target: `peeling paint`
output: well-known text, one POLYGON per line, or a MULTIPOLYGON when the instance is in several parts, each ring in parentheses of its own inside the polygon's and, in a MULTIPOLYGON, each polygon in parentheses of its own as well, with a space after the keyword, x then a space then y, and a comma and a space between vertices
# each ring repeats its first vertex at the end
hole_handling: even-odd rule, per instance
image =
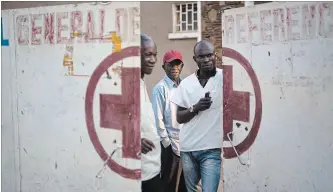
MULTIPOLYGON (((222 39, 222 47, 233 49, 249 61, 258 78, 262 93, 262 118, 261 127, 255 141, 249 150, 240 156, 243 162, 251 153, 251 167, 243 166, 238 159, 233 158, 225 160, 223 164, 224 180, 224 191, 232 192, 247 191, 300 191, 304 192, 321 191, 333 191, 333 186, 330 180, 333 176, 332 155, 332 128, 333 104, 331 95, 333 95, 333 66, 331 61, 333 34, 333 2, 274 2, 254 6, 225 10, 222 17, 224 21, 221 26, 225 33, 222 39)), ((223 67, 233 67, 232 75, 225 77, 233 82, 234 89, 238 91, 249 92, 250 114, 249 121, 236 121, 232 123, 233 130, 238 130, 233 135, 233 143, 236 145, 244 140, 251 131, 251 124, 255 123, 253 105, 257 100, 254 93, 250 78, 239 65, 239 61, 228 58, 223 54, 223 67)), ((224 147, 230 147, 229 142, 224 142, 224 147)), ((242 110, 247 110, 244 106, 240 105, 242 110)), ((230 115, 230 119, 235 117, 230 115)))
MULTIPOLYGON (((88 3, 81 3, 74 5, 43 6, 32 8, 2 11, 2 18, 5 24, 4 39, 13 40, 10 45, 2 48, 2 52, 6 54, 1 58, 4 71, 3 80, 7 82, 4 86, 5 94, 2 101, 4 110, 8 112, 2 119, 2 128, 4 136, 3 144, 9 148, 3 151, 5 155, 3 172, 6 176, 2 183, 2 188, 7 191, 95 191, 99 189, 107 191, 140 191, 140 181, 118 176, 108 163, 101 179, 94 179, 95 174, 103 165, 103 160, 95 149, 87 131, 82 129, 86 127, 84 105, 86 100, 85 93, 89 79, 100 62, 112 53, 117 54, 128 47, 140 46, 139 31, 134 29, 141 28, 137 21, 140 16, 139 2, 113 2, 108 5, 100 5, 92 6, 88 3), (124 14, 129 15, 125 20, 123 16, 116 18, 116 9, 124 10, 124 14)), ((100 94, 120 95, 123 82, 117 68, 112 67, 103 69, 97 88, 100 94), (112 79, 106 79, 105 70, 109 70, 109 75, 112 79)), ((115 140, 119 143, 127 143, 115 128, 103 129, 97 124, 96 133, 101 144, 108 153, 113 150, 115 140)), ((141 161, 116 155, 111 159, 122 166, 132 170, 140 169, 141 161)), ((140 69, 140 57, 134 57, 123 61, 121 66, 126 69, 133 68, 140 69)), ((100 110, 98 96, 93 102, 94 117, 99 120, 100 114, 95 114, 100 110)), ((41 6, 49 3, 42 2, 41 6)))

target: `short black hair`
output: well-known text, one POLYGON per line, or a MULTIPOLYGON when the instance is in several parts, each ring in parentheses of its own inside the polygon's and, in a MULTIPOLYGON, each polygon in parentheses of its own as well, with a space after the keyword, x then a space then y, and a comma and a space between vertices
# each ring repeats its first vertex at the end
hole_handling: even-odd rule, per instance
POLYGON ((193 49, 193 52, 195 56, 195 50, 197 46, 201 41, 200 41, 196 43, 193 49))
POLYGON ((146 34, 145 33, 141 33, 140 36, 141 44, 143 44, 143 42, 152 41, 152 38, 146 34))
POLYGON ((204 42, 212 44, 213 46, 215 45, 211 42, 207 40, 202 40, 198 42, 197 42, 194 47, 193 52, 195 56, 195 50, 196 48, 199 44, 204 42))

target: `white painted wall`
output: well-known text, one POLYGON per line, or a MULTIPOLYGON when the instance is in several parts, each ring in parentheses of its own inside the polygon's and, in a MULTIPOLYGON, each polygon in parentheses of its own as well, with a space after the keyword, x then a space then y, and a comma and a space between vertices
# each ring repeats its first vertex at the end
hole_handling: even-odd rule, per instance
MULTIPOLYGON (((67 69, 63 65, 66 44, 57 43, 53 44, 46 43, 44 37, 45 31, 44 16, 35 22, 35 27, 41 27, 41 34, 37 34, 37 39, 41 39, 40 45, 31 45, 32 31, 32 15, 37 14, 55 13, 54 27, 55 33, 54 41, 57 41, 57 16, 60 12, 69 13, 69 18, 74 10, 83 13, 82 26, 83 34, 86 30, 89 10, 93 15, 95 23, 95 36, 99 36, 100 28, 100 9, 105 11, 104 35, 108 36, 107 32, 116 30, 116 9, 121 8, 129 9, 133 7, 139 8, 139 2, 113 2, 109 5, 91 4, 68 5, 1 11, 4 22, 4 36, 9 38, 10 47, 2 47, 2 146, 2 187, 4 191, 20 191, 24 192, 33 191, 48 191, 52 192, 67 191, 124 191, 129 192, 140 191, 140 181, 124 178, 112 171, 107 166, 100 179, 95 177, 102 168, 104 163, 99 156, 93 146, 88 134, 85 118, 85 98, 86 90, 90 76, 98 65, 110 54, 114 48, 112 42, 104 43, 97 42, 89 43, 80 43, 75 40, 73 44, 73 50, 74 76, 66 76, 67 69), (19 28, 23 24, 23 30, 28 30, 26 34, 29 41, 28 45, 18 44, 19 28), (26 23, 16 19, 23 15, 27 16, 26 23)), ((99 93, 121 94, 121 81, 119 75, 112 70, 122 63, 118 63, 109 69, 112 80, 107 79, 105 75, 101 78, 95 95, 94 106, 95 125, 99 139, 108 154, 117 147, 112 142, 117 138, 118 144, 122 142, 121 132, 110 129, 103 129, 99 127, 99 93), (118 84, 114 85, 115 80, 118 84)), ((116 32, 122 39, 122 47, 139 46, 140 25, 131 20, 134 16, 130 12, 126 20, 121 16, 120 27, 128 27, 116 32), (134 36, 130 33, 133 29, 134 36)), ((113 159, 122 165, 131 168, 140 168, 140 160, 123 159, 120 151, 113 159)), ((140 67, 139 57, 134 57, 123 60, 122 67, 140 67)), ((69 19, 65 19, 61 23, 70 26, 69 19)), ((64 37, 69 37, 69 31, 60 33, 64 37)))
MULTIPOLYGON (((262 96, 262 119, 260 129, 255 142, 250 149, 250 156, 251 166, 247 167, 240 164, 237 158, 226 160, 224 166, 224 176, 225 181, 224 188, 226 192, 282 191, 295 192, 324 192, 333 191, 333 136, 333 51, 333 3, 311 2, 277 2, 248 7, 226 10, 222 16, 223 36, 223 47, 232 48, 245 56, 252 66, 259 80, 262 96), (314 6, 313 12, 314 21, 313 25, 309 27, 307 18, 311 18, 311 14, 307 15, 308 7, 314 6), (285 33, 282 32, 276 21, 281 22, 280 17, 284 19, 283 25, 285 33), (274 10, 280 9, 284 15, 277 14, 278 17, 274 17, 274 10), (287 9, 291 12, 289 16, 292 25, 287 24, 287 9), (251 24, 257 25, 251 33, 251 24)), ((250 122, 240 122, 245 126, 252 127, 255 103, 253 87, 246 72, 236 61, 223 56, 224 65, 234 65, 234 89, 240 91, 247 91, 251 93, 250 100, 250 122)), ((235 133, 235 144, 241 142, 248 132, 235 133)), ((248 151, 242 155, 243 161, 247 160, 248 151)), ((225 142, 226 147, 229 142, 225 142)))
POLYGON ((19 183, 19 170, 18 145, 18 141, 15 126, 15 119, 17 114, 15 108, 16 98, 14 93, 15 87, 15 80, 16 72, 14 67, 11 62, 11 59, 13 54, 12 43, 12 39, 10 31, 10 28, 13 28, 13 19, 12 15, 10 11, 2 11, 1 15, 2 19, 3 41, 9 41, 9 46, 2 42, 1 51, 1 87, 2 91, 1 98, 1 132, 2 136, 1 141, 2 154, 1 158, 2 176, 1 183, 3 191, 18 191, 19 183))

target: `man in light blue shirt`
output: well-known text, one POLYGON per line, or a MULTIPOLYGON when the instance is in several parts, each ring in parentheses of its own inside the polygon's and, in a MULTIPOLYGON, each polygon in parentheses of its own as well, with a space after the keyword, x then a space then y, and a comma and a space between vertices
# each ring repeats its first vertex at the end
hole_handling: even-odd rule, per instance
POLYGON ((158 82, 154 87, 152 91, 152 102, 155 118, 157 130, 158 133, 161 138, 162 149, 161 162, 161 177, 164 183, 167 188, 166 191, 171 192, 187 192, 181 167, 179 167, 180 162, 179 137, 179 133, 181 125, 178 123, 176 118, 177 112, 177 107, 174 103, 170 102, 170 98, 175 90, 178 86, 181 80, 180 78, 180 74, 183 67, 182 56, 178 51, 170 50, 163 56, 163 64, 162 66, 166 74, 163 79, 158 82))

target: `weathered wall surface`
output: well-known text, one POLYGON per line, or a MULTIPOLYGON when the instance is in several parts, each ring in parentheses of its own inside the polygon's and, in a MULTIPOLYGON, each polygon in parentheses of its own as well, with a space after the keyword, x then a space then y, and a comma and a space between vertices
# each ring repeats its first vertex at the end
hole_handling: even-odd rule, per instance
POLYGON ((87 2, 79 1, 2 1, 1 4, 1 10, 16 9, 28 8, 41 7, 49 6, 66 5, 73 4, 90 3, 88 2, 92 3, 95 1, 85 1, 87 2))
POLYGON ((15 79, 15 69, 11 64, 11 58, 14 53, 10 48, 12 42, 10 38, 10 30, 13 26, 12 19, 12 14, 8 11, 2 11, 1 22, 1 50, 2 54, 1 59, 1 87, 2 91, 1 104, 1 131, 2 137, 1 146, 2 150, 1 163, 3 176, 1 180, 2 189, 5 191, 17 191, 18 187, 18 182, 17 178, 19 178, 18 166, 16 166, 18 162, 17 154, 18 146, 17 140, 14 127, 14 119, 16 115, 13 104, 17 100, 13 91, 15 84, 14 77, 15 79))
POLYGON ((140 64, 139 53, 140 15, 139 2, 113 2, 107 5, 86 3, 77 5, 66 5, 2 11, 4 28, 2 44, 2 63, 3 87, 2 126, 3 152, 2 157, 3 175, 2 186, 5 191, 116 191, 140 191, 140 162, 137 152, 139 137, 139 103, 134 102, 134 95, 139 93, 139 70, 140 64), (112 158, 104 164, 111 152, 121 145, 124 150, 117 150, 112 158), (122 131, 124 127, 135 136, 131 139, 122 131), (8 38, 9 46, 4 44, 8 38), (99 174, 102 167, 106 168, 99 174))
MULTIPOLYGON (((225 192, 254 191, 300 191, 304 192, 323 191, 333 191, 332 179, 333 175, 333 167, 331 163, 333 159, 333 128, 333 104, 332 100, 333 90, 333 4, 329 2, 276 2, 251 7, 226 10, 222 16, 222 37, 224 72, 225 76, 224 93, 225 112, 224 131, 236 131, 233 135, 233 142, 237 150, 242 154, 241 158, 244 163, 251 163, 250 168, 240 164, 234 153, 225 149, 226 160, 224 166, 225 192)), ((230 146, 229 141, 225 138, 225 147, 230 146)))
MULTIPOLYGON (((202 9, 201 16, 202 23, 201 28, 201 33, 202 39, 206 39, 210 41, 214 44, 217 53, 220 58, 222 54, 222 40, 221 15, 226 7, 231 8, 233 8, 243 6, 243 3, 239 1, 231 1, 227 2, 223 1, 202 1, 201 4, 202 9)), ((221 61, 217 59, 217 66, 221 67, 221 61)))

